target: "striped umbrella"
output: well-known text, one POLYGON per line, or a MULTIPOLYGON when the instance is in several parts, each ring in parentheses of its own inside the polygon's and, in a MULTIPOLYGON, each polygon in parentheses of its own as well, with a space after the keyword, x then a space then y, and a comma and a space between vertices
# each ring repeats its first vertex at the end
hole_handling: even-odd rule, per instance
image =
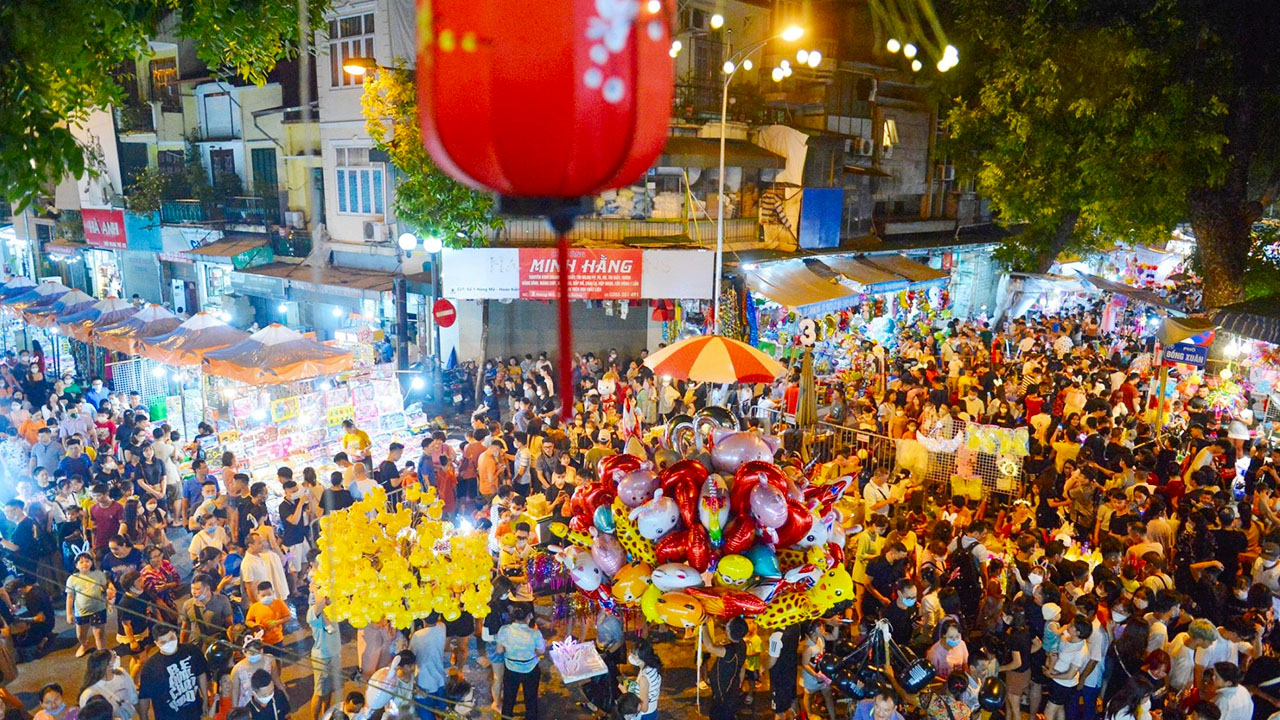
POLYGON ((699 382, 722 383, 744 383, 771 382, 786 371, 783 366, 759 350, 744 343, 720 336, 713 335, 689 338, 662 349, 648 356, 644 362, 656 375, 699 382))

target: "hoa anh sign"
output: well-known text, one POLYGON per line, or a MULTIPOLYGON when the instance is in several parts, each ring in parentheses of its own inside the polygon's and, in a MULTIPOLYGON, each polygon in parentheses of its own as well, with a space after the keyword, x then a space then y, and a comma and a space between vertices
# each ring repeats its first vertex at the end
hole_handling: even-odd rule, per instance
POLYGON ((93 247, 108 249, 127 249, 127 241, 124 210, 115 208, 83 208, 81 212, 86 243, 93 247))

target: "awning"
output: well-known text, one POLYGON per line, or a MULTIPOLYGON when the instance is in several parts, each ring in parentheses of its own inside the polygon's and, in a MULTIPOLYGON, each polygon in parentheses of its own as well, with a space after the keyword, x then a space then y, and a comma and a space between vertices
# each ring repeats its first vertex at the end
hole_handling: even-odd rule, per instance
POLYGON ((906 278, 910 283, 911 289, 917 289, 945 285, 951 276, 948 271, 934 269, 900 254, 888 254, 860 257, 859 261, 869 264, 881 270, 906 278))
MULTIPOLYGON (((1158 330, 1158 338, 1162 344, 1169 345, 1202 335, 1211 338, 1217 324, 1213 319, 1207 317, 1194 316, 1183 318, 1166 317, 1158 330)), ((1209 344, 1207 343, 1197 342, 1194 344, 1209 344)))
POLYGON ((244 274, 271 277, 283 279, 290 288, 339 295, 356 298, 379 299, 383 293, 392 292, 395 276, 387 273, 341 267, 301 265, 282 263, 271 263, 242 270, 244 274))
POLYGON ((838 282, 826 279, 807 269, 800 260, 775 263, 743 270, 746 283, 750 290, 779 304, 800 310, 812 305, 850 298, 855 292, 838 282))
MULTIPOLYGON (((719 166, 719 139, 682 136, 673 136, 668 138, 665 147, 657 165, 661 166, 695 168, 713 168, 719 166)), ((727 167, 733 167, 757 169, 768 168, 781 168, 785 166, 785 158, 744 140, 728 139, 725 144, 725 163, 727 167)))
POLYGON ((820 261, 860 287, 864 292, 876 294, 897 292, 909 288, 910 282, 906 278, 857 259, 844 257, 825 257, 820 261))
POLYGON ((246 257, 265 252, 269 254, 268 240, 262 237, 254 236, 231 236, 201 246, 182 253, 182 255, 193 261, 198 261, 232 265, 242 267, 249 263, 243 262, 246 257))
POLYGON ((1219 308, 1212 312, 1212 320, 1225 331, 1241 336, 1274 344, 1280 344, 1280 295, 1253 299, 1219 308))
POLYGON ((44 248, 45 252, 52 255, 69 256, 73 256, 90 247, 84 243, 67 242, 59 240, 45 243, 44 248))
POLYGON ((879 168, 873 167, 867 167, 847 164, 842 167, 844 172, 854 175, 889 178, 893 175, 879 168))
POLYGON ((1102 278, 1098 276, 1084 273, 1078 273, 1096 287, 1104 291, 1125 296, 1137 301, 1145 303, 1158 309, 1184 316, 1184 311, 1168 302, 1164 298, 1149 290, 1134 287, 1102 278))

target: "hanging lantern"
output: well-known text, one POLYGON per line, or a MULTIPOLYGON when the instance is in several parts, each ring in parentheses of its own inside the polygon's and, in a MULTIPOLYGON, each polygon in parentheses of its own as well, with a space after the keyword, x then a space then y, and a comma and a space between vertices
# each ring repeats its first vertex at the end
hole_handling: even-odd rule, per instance
POLYGON ((656 160, 666 141, 674 84, 669 21, 675 0, 612 0, 546 0, 542 2, 504 2, 496 0, 418 0, 418 95, 423 143, 434 161, 445 173, 466 184, 498 193, 503 211, 546 216, 558 235, 561 412, 567 419, 573 408, 571 316, 568 287, 569 245, 567 234, 589 195, 634 183, 656 160))

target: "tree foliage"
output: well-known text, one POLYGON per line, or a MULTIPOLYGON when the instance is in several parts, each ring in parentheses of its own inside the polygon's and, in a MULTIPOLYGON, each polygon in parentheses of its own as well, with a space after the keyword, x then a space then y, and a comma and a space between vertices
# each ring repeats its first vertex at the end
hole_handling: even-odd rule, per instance
MULTIPOLYGON (((0 97, 6 98, 0 105, 0 193, 24 208, 50 184, 68 175, 79 178, 92 169, 86 167, 85 151, 72 134, 70 127, 85 120, 90 110, 122 104, 126 93, 116 72, 126 61, 147 55, 147 40, 162 25, 179 18, 178 33, 194 41, 199 56, 216 74, 237 76, 261 84, 279 61, 297 55, 300 35, 297 0, 8 0, 0 4, 0 97)), ((314 29, 320 29, 331 0, 305 0, 314 29)))
POLYGON ((1207 0, 947 0, 944 13, 961 50, 962 63, 943 86, 954 101, 945 116, 959 162, 966 162, 1004 222, 1027 222, 1031 231, 1020 236, 1008 253, 1027 267, 1043 269, 1061 252, 1120 241, 1143 241, 1164 236, 1176 221, 1189 220, 1201 241, 1198 250, 1209 281, 1205 296, 1210 305, 1240 297, 1249 247, 1249 227, 1277 185, 1274 111, 1280 87, 1280 46, 1269 40, 1280 27, 1280 3, 1256 1, 1220 4, 1207 0))
POLYGON ((432 161, 422 142, 419 125, 415 75, 399 63, 395 68, 381 70, 366 79, 362 99, 362 109, 366 122, 366 129, 378 149, 385 151, 399 174, 393 207, 397 217, 419 233, 434 234, 442 239, 445 245, 454 247, 486 244, 489 231, 503 227, 501 219, 493 213, 493 196, 466 187, 442 172, 432 161))

